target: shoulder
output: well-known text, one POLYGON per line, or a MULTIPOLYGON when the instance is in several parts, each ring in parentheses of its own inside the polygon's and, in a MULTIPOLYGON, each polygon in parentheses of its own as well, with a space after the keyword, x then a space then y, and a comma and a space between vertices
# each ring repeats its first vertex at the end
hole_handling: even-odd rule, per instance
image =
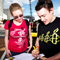
POLYGON ((60 20, 60 17, 56 17, 56 20, 60 20))
POLYGON ((60 18, 58 17, 56 17, 54 22, 59 23, 60 23, 60 18))
POLYGON ((5 23, 4 28, 8 30, 8 25, 10 20, 7 20, 5 23))
POLYGON ((10 20, 8 20, 4 23, 7 24, 8 24, 10 20))
POLYGON ((5 23, 5 25, 8 25, 10 20, 7 20, 5 23))
POLYGON ((30 25, 31 25, 30 21, 29 24, 30 25))

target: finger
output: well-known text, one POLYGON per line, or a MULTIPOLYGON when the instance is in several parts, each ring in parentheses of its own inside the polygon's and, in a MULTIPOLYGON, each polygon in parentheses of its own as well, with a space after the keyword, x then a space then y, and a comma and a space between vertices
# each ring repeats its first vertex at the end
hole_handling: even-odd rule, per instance
POLYGON ((30 51, 31 49, 29 46, 28 50, 30 51))
POLYGON ((10 56, 8 53, 7 55, 8 59, 10 56))
POLYGON ((27 51, 25 52, 29 53, 29 51, 27 51))
POLYGON ((26 52, 28 53, 30 50, 29 48, 26 52))
POLYGON ((39 54, 38 57, 42 60, 46 60, 48 58, 43 57, 42 58, 39 54))
POLYGON ((10 51, 9 55, 12 56, 11 52, 10 51))
POLYGON ((35 57, 39 57, 35 54, 33 56, 35 57))
POLYGON ((27 48, 31 48, 29 45, 27 48))
POLYGON ((41 60, 42 57, 39 55, 38 56, 41 60))
POLYGON ((45 60, 47 60, 47 58, 45 57, 42 58, 45 60))
POLYGON ((33 50, 32 54, 34 57, 38 57, 38 54, 34 51, 33 50))

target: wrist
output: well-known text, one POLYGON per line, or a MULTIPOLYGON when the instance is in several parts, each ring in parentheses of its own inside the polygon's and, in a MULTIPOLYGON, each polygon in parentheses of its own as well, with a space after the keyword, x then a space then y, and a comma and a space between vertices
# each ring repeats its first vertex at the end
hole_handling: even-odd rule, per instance
POLYGON ((30 45, 31 47, 33 46, 31 45, 30 45))
POLYGON ((39 50, 39 46, 36 46, 36 50, 40 51, 39 50))

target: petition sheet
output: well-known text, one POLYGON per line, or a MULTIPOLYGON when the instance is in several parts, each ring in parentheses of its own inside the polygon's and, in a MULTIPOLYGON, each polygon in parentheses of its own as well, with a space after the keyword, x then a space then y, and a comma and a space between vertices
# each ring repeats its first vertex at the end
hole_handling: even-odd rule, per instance
MULTIPOLYGON (((31 55, 33 54, 27 53, 23 53, 15 56, 12 56, 15 58, 12 60, 31 60, 35 58, 31 55)), ((45 55, 42 54, 38 54, 43 57, 45 55)), ((10 59, 6 59, 4 60, 8 60, 10 59)))

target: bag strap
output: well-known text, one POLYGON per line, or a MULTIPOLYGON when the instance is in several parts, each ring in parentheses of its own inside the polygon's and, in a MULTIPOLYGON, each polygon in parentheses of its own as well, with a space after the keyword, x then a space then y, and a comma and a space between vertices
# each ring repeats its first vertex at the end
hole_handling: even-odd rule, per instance
POLYGON ((29 24, 28 20, 25 20, 28 30, 29 30, 29 24))
POLYGON ((10 31, 11 24, 12 25, 13 20, 12 18, 9 22, 8 27, 10 31))
MULTIPOLYGON (((12 18, 9 22, 8 26, 9 30, 12 24, 13 20, 12 18)), ((28 30, 29 28, 29 24, 28 20, 25 20, 28 30)))
MULTIPOLYGON (((29 40, 29 24, 28 20, 25 20, 28 30, 28 34, 27 39, 29 40)), ((28 42, 29 45, 29 41, 28 42)))

